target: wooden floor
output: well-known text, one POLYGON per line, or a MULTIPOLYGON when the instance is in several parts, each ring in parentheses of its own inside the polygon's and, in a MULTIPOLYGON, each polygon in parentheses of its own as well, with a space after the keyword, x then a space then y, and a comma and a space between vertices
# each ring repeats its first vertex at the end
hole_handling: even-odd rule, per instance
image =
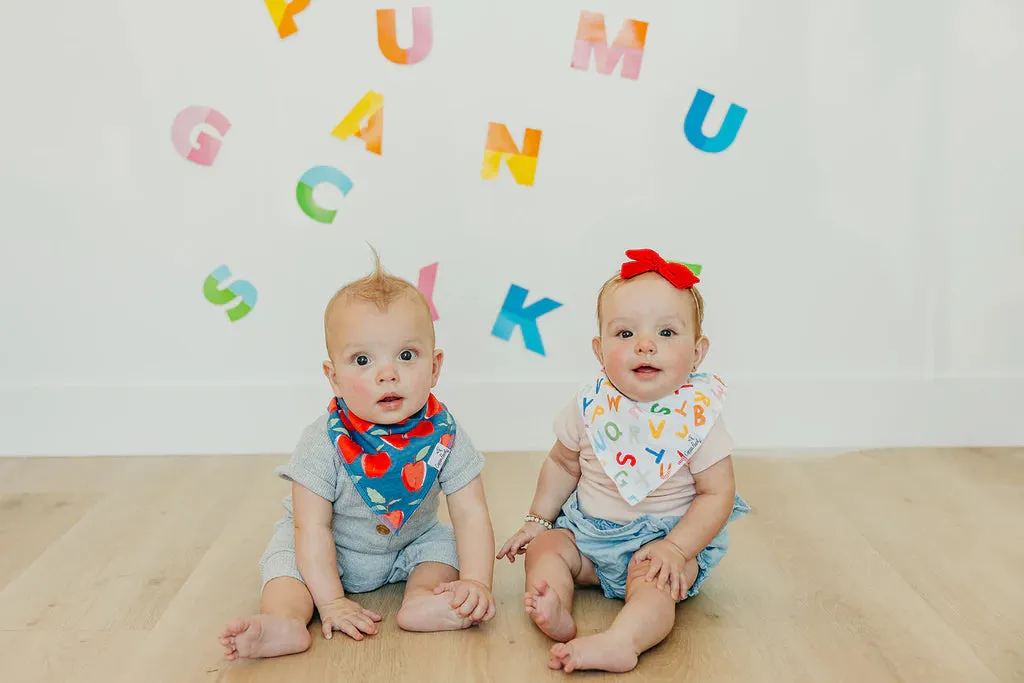
MULTIPOLYGON (((254 663, 222 662, 215 634, 226 619, 258 608, 258 560, 288 488, 271 471, 284 457, 51 459, 0 460, 0 679, 6 683, 122 681, 129 683, 384 681, 544 681, 564 677, 545 668, 547 642, 522 613, 522 564, 497 566, 495 584, 499 615, 481 629, 453 634, 406 634, 396 628, 393 617, 401 598, 398 585, 361 598, 364 605, 386 615, 382 633, 359 644, 340 636, 329 642, 314 633, 314 646, 305 654, 254 663)), ((698 598, 680 605, 675 632, 621 680, 654 681, 962 682, 1024 682, 1024 450, 920 450, 855 453, 817 458, 737 456, 737 483, 754 512, 732 526, 733 547, 698 598)), ((485 479, 499 543, 520 524, 542 457, 538 454, 490 454, 485 479)), ((582 634, 603 629, 616 613, 616 603, 587 590, 578 601, 576 613, 582 634)))

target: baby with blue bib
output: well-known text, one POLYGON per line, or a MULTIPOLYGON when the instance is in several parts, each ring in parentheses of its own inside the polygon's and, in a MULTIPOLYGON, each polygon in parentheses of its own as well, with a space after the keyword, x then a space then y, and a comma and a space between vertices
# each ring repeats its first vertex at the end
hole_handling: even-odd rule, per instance
POLYGON ((413 284, 383 272, 378 257, 374 273, 342 287, 329 302, 323 319, 328 357, 322 368, 334 394, 325 412, 306 427, 290 460, 276 471, 293 489, 260 562, 262 589, 259 614, 230 621, 219 635, 226 659, 272 657, 304 651, 312 644, 307 627, 316 608, 327 640, 337 630, 358 641, 377 633, 382 616, 361 606, 353 597, 391 583, 406 582, 403 603, 395 618, 399 627, 411 631, 459 630, 492 619, 496 605, 491 593, 494 539, 480 475, 485 461, 463 428, 433 393, 443 363, 443 352, 436 348, 433 321, 427 300, 413 284), (444 492, 452 526, 439 522, 437 512, 444 492))
POLYGON ((751 510, 735 492, 731 439, 720 416, 728 388, 718 375, 698 371, 710 344, 702 333, 703 299, 695 287, 700 278, 685 264, 668 262, 652 249, 627 250, 628 261, 599 291, 597 310, 599 334, 591 343, 602 370, 582 385, 554 423, 557 438, 541 470, 533 502, 523 527, 505 543, 496 556, 514 562, 517 555, 526 553, 525 610, 539 628, 556 642, 550 650, 549 667, 569 672, 587 668, 623 673, 635 668, 640 654, 662 641, 674 626, 676 603, 696 594, 730 546, 726 525, 751 510), (579 638, 571 611, 575 585, 600 587, 606 596, 626 601, 608 631, 579 638))

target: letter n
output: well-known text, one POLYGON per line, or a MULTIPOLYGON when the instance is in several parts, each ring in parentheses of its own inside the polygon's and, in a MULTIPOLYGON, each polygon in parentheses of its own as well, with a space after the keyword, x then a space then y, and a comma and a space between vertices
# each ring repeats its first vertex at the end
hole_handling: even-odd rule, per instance
POLYGON ((522 151, 518 148, 506 126, 500 123, 489 122, 483 162, 481 170, 481 179, 492 180, 498 178, 501 160, 505 160, 516 182, 521 185, 533 186, 542 132, 536 129, 527 128, 525 132, 522 151))

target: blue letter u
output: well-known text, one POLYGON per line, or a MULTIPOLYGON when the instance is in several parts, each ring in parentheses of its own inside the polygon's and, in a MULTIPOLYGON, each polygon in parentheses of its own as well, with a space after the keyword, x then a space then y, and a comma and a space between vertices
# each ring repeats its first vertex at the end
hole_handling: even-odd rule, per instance
POLYGON ((732 144, 747 113, 747 109, 734 104, 730 105, 719 131, 714 137, 709 138, 703 134, 702 128, 711 105, 715 96, 699 88, 684 121, 684 132, 689 142, 702 151, 710 153, 722 152, 732 144))

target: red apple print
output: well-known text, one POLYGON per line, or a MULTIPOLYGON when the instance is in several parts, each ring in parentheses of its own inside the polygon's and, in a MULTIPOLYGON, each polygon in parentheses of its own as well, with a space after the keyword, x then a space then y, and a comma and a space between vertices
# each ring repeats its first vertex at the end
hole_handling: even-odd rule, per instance
POLYGON ((407 438, 426 436, 432 434, 434 430, 433 424, 427 420, 423 420, 411 430, 405 434, 407 438))
POLYGON ((351 464, 362 454, 362 450, 351 438, 344 434, 338 434, 336 441, 337 448, 347 464, 351 464))
POLYGON ((389 469, 391 465, 391 459, 386 453, 381 452, 377 453, 365 453, 362 457, 362 464, 364 472, 367 477, 374 478, 383 476, 389 469))
POLYGON ((395 529, 399 528, 402 522, 404 515, 401 510, 394 510, 381 516, 386 519, 390 522, 395 529))
POLYGON ((430 394, 428 399, 426 412, 424 416, 428 419, 438 414, 442 411, 443 406, 433 394, 430 394))
POLYGON ((440 443, 447 448, 451 448, 454 438, 452 434, 448 433, 441 436, 440 443))
POLYGON ((426 471, 426 465, 424 461, 420 461, 406 464, 402 469, 401 475, 403 483, 409 492, 414 492, 420 490, 424 482, 426 471))
POLYGON ((380 438, 383 440, 394 448, 401 450, 410 443, 403 435, 385 435, 380 438))
POLYGON ((355 429, 360 432, 367 432, 375 426, 374 423, 364 420, 353 414, 349 415, 355 429))
POLYGON ((373 428, 374 424, 358 417, 350 412, 340 411, 341 419, 344 425, 349 431, 366 432, 373 428))

